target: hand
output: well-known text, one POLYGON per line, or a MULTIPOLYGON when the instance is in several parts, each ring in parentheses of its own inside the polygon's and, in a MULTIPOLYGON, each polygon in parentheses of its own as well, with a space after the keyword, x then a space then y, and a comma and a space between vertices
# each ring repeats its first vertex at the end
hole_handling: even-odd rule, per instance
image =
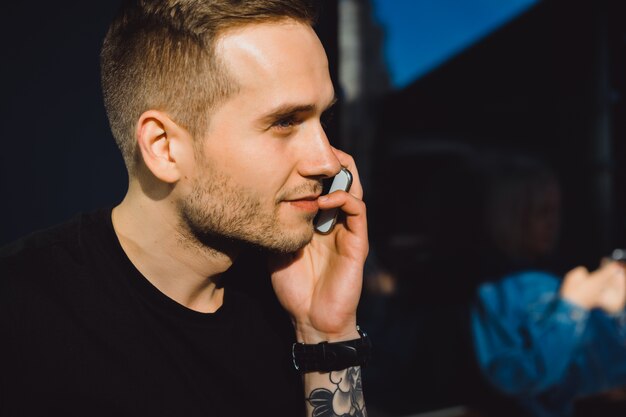
POLYGON ((622 310, 626 303, 626 277, 624 273, 624 267, 620 264, 616 262, 611 262, 606 264, 599 269, 591 273, 584 267, 578 267, 567 273, 561 286, 560 293, 563 298, 586 309, 601 308, 610 313, 616 313, 622 310))
POLYGON ((362 287, 363 267, 368 251, 366 212, 365 204, 362 200, 363 193, 355 163, 350 156, 338 150, 334 151, 342 166, 350 170, 353 175, 353 183, 349 192, 337 191, 325 197, 320 197, 318 201, 320 209, 340 208, 345 215, 344 221, 338 221, 331 233, 326 235, 315 233, 310 243, 296 253, 285 255, 275 255, 270 260, 273 288, 281 304, 290 314, 294 323, 298 340, 305 343, 318 343, 322 341, 335 341, 355 339, 359 337, 356 327, 356 310, 362 287))
POLYGON ((612 274, 606 286, 600 295, 597 306, 602 309, 611 314, 616 314, 623 310, 626 304, 626 277, 624 273, 624 265, 619 264, 619 273, 612 274))

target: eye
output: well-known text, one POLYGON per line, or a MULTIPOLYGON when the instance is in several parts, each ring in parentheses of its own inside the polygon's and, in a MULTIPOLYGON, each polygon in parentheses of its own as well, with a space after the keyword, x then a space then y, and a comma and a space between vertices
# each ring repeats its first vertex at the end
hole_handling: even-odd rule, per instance
POLYGON ((272 124, 272 128, 279 131, 287 131, 292 129, 297 126, 300 122, 297 118, 293 116, 288 116, 290 117, 285 117, 280 119, 276 121, 272 124))

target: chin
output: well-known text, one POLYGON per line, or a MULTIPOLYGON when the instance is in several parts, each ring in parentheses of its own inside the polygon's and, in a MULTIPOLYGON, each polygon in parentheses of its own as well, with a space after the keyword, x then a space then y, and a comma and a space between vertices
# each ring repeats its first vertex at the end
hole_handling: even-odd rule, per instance
POLYGON ((270 237, 266 235, 259 245, 271 251, 279 253, 292 253, 304 248, 309 243, 310 243, 314 235, 314 230, 312 224, 310 224, 300 230, 296 231, 296 228, 285 227, 279 232, 270 237))

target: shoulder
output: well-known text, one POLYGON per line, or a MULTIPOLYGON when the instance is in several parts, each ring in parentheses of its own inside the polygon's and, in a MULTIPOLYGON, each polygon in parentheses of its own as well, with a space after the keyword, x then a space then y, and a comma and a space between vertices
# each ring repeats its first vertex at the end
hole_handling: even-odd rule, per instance
POLYGON ((499 293, 503 295, 510 294, 524 294, 535 295, 543 293, 547 291, 556 291, 560 285, 560 278, 548 272, 530 270, 507 275, 497 281, 485 283, 479 287, 479 293, 484 294, 499 293))
POLYGON ((90 259, 87 241, 95 239, 94 234, 98 229, 97 225, 106 214, 79 214, 68 222, 28 235, 0 249, 0 328, 15 335, 20 334, 28 328, 34 328, 44 322, 42 318, 49 319, 80 298, 86 288, 90 288, 94 281, 93 266, 85 260, 90 259))
POLYGON ((89 230, 106 215, 107 209, 92 213, 77 215, 67 222, 38 231, 19 239, 14 242, 0 248, 0 286, 4 286, 13 279, 23 277, 32 278, 49 275, 59 268, 79 265, 83 262, 82 257, 82 245, 85 235, 89 234, 89 230))
POLYGON ((524 307, 537 302, 546 302, 554 298, 557 294, 560 283, 559 277, 549 273, 541 271, 525 271, 508 275, 497 281, 483 284, 479 287, 477 296, 479 304, 494 306, 495 310, 500 311, 518 306, 524 307))
POLYGON ((79 221, 77 217, 65 223, 57 225, 41 230, 34 232, 19 239, 0 248, 0 261, 5 262, 42 251, 66 241, 77 229, 79 221))

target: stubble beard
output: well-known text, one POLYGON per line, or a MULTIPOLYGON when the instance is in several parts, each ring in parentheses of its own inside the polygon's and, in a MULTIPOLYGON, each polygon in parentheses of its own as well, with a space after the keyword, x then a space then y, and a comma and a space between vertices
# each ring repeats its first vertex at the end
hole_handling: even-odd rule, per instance
POLYGON ((310 226, 291 230, 280 223, 279 214, 280 203, 276 203, 271 209, 264 208, 260 198, 250 191, 237 186, 231 179, 208 168, 205 172, 193 181, 191 194, 181 202, 179 209, 180 221, 184 234, 197 243, 208 249, 225 252, 247 245, 257 246, 277 253, 294 253, 310 242, 313 236, 312 215, 304 216, 302 221, 310 226))

